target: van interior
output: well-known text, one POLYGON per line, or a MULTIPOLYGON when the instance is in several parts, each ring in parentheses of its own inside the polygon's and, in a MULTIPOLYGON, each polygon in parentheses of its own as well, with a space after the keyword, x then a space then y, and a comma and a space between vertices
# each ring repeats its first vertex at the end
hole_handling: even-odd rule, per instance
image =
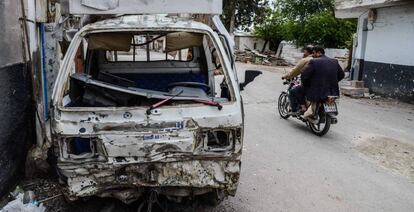
POLYGON ((196 104, 205 104, 219 107, 221 104, 232 100, 228 87, 226 78, 223 74, 222 60, 209 36, 205 34, 192 32, 106 32, 87 34, 79 47, 72 65, 73 68, 62 103, 64 107, 118 107, 151 106, 162 101, 164 105, 196 104))

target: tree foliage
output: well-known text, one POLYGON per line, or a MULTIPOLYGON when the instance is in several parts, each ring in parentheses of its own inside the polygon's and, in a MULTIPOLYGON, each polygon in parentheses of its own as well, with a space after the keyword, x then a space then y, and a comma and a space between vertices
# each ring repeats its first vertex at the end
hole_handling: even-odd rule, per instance
POLYGON ((269 16, 262 22, 265 23, 256 25, 255 31, 258 36, 264 39, 274 43, 280 42, 281 39, 292 41, 298 46, 303 46, 307 44, 318 44, 328 48, 342 48, 347 47, 356 28, 356 22, 351 20, 344 20, 336 19, 334 13, 334 0, 278 0, 273 11, 271 16, 269 16), (273 32, 268 32, 269 29, 273 32))
POLYGON ((224 0, 223 4, 223 13, 222 18, 224 24, 230 32, 233 32, 235 28, 239 28, 243 30, 247 30, 251 27, 253 23, 261 23, 265 19, 265 15, 268 10, 268 0, 224 0))
POLYGON ((334 10, 334 0, 278 0, 276 3, 276 7, 281 8, 285 16, 292 20, 297 20, 302 21, 311 16, 318 13, 331 11, 332 13, 334 10))
POLYGON ((292 30, 291 35, 292 36, 290 40, 294 40, 297 45, 302 46, 306 44, 316 44, 321 45, 328 48, 343 48, 347 47, 347 42, 351 39, 354 32, 356 28, 355 22, 347 20, 336 19, 331 12, 322 12, 313 15, 308 18, 306 18, 303 22, 297 23, 289 30, 292 30))
POLYGON ((276 10, 271 13, 268 13, 268 15, 266 19, 259 24, 255 24, 254 34, 259 37, 263 39, 270 44, 271 49, 277 49, 277 48, 282 40, 283 41, 288 33, 287 30, 288 30, 287 23, 288 20, 284 18, 281 12, 277 10, 276 10))

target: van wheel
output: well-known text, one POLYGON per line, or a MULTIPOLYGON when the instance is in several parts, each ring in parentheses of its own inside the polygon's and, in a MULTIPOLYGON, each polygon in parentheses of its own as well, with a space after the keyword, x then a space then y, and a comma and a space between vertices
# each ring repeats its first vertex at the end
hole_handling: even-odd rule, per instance
POLYGON ((214 207, 217 206, 224 200, 225 196, 224 192, 221 190, 216 190, 212 191, 202 195, 201 198, 201 200, 205 205, 214 207))

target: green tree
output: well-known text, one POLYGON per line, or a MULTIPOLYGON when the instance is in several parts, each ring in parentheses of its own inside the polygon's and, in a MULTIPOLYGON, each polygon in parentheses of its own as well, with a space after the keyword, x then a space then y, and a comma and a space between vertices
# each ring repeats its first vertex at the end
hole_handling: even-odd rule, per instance
POLYGON ((263 48, 269 43, 270 47, 270 49, 275 50, 277 49, 281 41, 283 41, 287 36, 287 30, 289 27, 289 23, 288 19, 284 18, 282 14, 279 10, 276 10, 271 13, 269 13, 266 19, 259 24, 256 24, 254 28, 254 35, 266 41, 266 43, 263 48))
POLYGON ((321 12, 325 12, 329 11, 334 12, 335 7, 334 6, 334 0, 278 0, 276 3, 276 7, 280 8, 285 16, 292 20, 298 21, 302 21, 306 19, 308 17, 321 12))
POLYGON ((224 24, 231 33, 233 32, 235 28, 240 28, 243 30, 247 30, 255 23, 261 23, 265 19, 265 15, 269 9, 268 4, 268 0, 224 0, 222 19, 224 24))
POLYGON ((255 31, 258 36, 266 40, 274 40, 273 43, 277 43, 279 39, 292 41, 298 46, 303 46, 307 44, 318 44, 330 48, 343 48, 348 46, 352 38, 352 35, 356 29, 356 22, 352 20, 344 20, 336 19, 334 13, 334 0, 278 0, 275 6, 275 10, 278 15, 267 16, 267 18, 262 22, 265 24, 259 24, 255 27, 255 31))
POLYGON ((328 48, 344 48, 348 47, 348 41, 352 40, 352 35, 356 29, 356 25, 355 21, 344 20, 336 19, 331 12, 322 12, 313 15, 307 18, 302 22, 295 25, 289 30, 293 30, 292 34, 295 39, 293 39, 298 46, 302 46, 308 44, 316 44, 321 45, 328 48))

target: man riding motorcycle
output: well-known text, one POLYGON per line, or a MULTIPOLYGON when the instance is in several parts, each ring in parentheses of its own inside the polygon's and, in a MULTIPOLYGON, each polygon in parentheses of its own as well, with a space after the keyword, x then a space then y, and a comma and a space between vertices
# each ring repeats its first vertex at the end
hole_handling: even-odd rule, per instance
MULTIPOLYGON (((304 87, 301 85, 296 85, 296 86, 292 88, 289 94, 289 99, 291 103, 292 109, 291 113, 296 113, 300 110, 302 110, 302 112, 306 111, 305 100, 305 94, 304 87)), ((287 74, 282 77, 282 79, 285 79, 290 80, 300 75, 309 62, 312 60, 313 46, 309 45, 303 49, 303 53, 304 53, 303 57, 293 69, 287 74)))
POLYGON ((325 55, 325 50, 319 46, 315 46, 313 49, 313 55, 314 59, 311 60, 302 72, 301 77, 302 84, 304 87, 306 99, 312 103, 308 110, 305 112, 304 117, 306 118, 311 116, 315 110, 317 103, 324 101, 330 96, 339 96, 339 89, 338 82, 342 80, 345 76, 343 70, 339 64, 338 60, 330 58, 325 55))

